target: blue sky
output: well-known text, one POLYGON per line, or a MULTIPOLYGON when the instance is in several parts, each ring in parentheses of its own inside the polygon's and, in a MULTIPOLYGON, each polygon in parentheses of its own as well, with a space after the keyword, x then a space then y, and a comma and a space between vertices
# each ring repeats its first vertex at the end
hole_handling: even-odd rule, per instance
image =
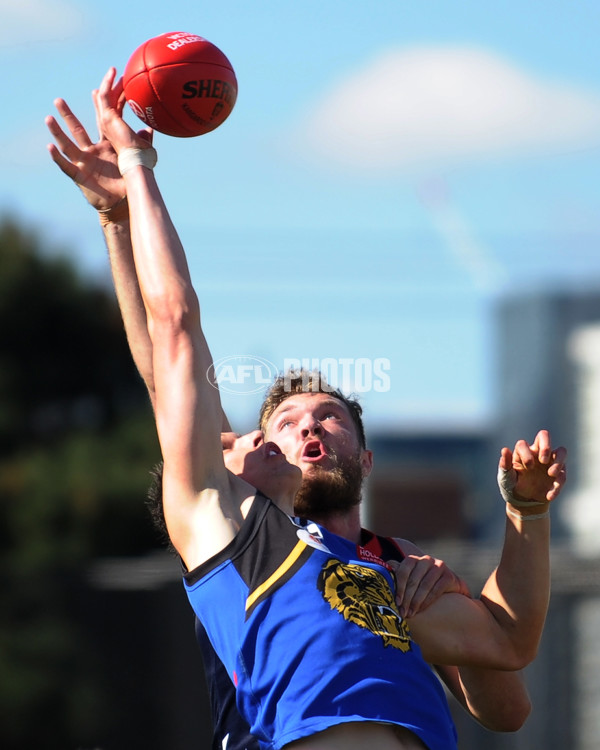
MULTIPOLYGON (((197 139, 177 139, 156 135, 159 182, 187 250, 194 282, 204 308, 204 323, 215 359, 245 355, 264 358, 280 369, 287 358, 388 360, 389 390, 362 393, 369 426, 482 424, 496 411, 494 307, 504 295, 544 289, 597 287, 600 280, 599 227, 600 121, 599 6, 596 2, 431 0, 422 3, 386 0, 220 0, 216 3, 56 0, 0 0, 0 58, 3 64, 4 117, 0 120, 0 210, 15 214, 54 247, 66 249, 85 273, 107 276, 107 263, 101 235, 89 207, 47 157, 45 119, 56 96, 64 97, 93 133, 94 123, 90 94, 110 64, 122 70, 132 51, 150 36, 180 30, 200 34, 222 48, 238 74, 239 97, 232 115, 220 129, 197 139)), ((260 397, 223 394, 227 409, 239 429, 250 425, 260 397)))

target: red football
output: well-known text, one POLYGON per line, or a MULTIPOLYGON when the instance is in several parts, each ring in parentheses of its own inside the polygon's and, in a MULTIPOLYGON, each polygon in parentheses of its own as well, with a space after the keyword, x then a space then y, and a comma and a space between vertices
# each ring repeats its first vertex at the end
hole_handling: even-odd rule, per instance
POLYGON ((237 80, 231 64, 225 55, 214 45, 200 36, 183 32, 171 32, 152 38, 136 49, 126 65, 123 76, 125 98, 132 110, 143 122, 163 134, 180 137, 190 137, 202 135, 221 125, 233 109, 237 95, 237 80))

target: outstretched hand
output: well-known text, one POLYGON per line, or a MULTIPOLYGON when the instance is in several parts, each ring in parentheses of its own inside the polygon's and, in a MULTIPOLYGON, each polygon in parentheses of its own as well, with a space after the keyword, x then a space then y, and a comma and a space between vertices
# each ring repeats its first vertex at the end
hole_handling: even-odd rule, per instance
POLYGON ((102 137, 94 143, 81 123, 62 98, 53 102, 71 134, 70 139, 53 116, 48 116, 45 122, 56 142, 47 147, 52 159, 62 171, 78 185, 89 203, 97 210, 109 209, 125 196, 126 192, 124 181, 119 172, 117 165, 117 155, 109 141, 102 137))
POLYGON ((535 503, 547 503, 553 501, 559 494, 566 481, 566 468, 565 463, 567 452, 564 447, 553 449, 551 444, 550 435, 546 430, 541 430, 536 436, 534 442, 530 445, 524 440, 517 441, 513 451, 506 447, 502 449, 499 465, 500 470, 507 473, 506 477, 508 481, 512 492, 518 500, 535 503))
MULTIPOLYGON (((117 154, 111 143, 103 135, 100 127, 101 136, 97 142, 93 142, 86 130, 63 99, 56 99, 54 103, 57 110, 67 127, 71 137, 67 135, 54 116, 48 116, 45 122, 56 143, 48 144, 48 150, 52 159, 63 172, 78 185, 89 204, 97 210, 104 211, 113 207, 126 195, 125 183, 117 167, 117 154)), ((150 146, 152 139, 152 130, 143 130, 136 135, 150 146)), ((93 94, 98 124, 100 120, 97 99, 97 90, 93 94)))

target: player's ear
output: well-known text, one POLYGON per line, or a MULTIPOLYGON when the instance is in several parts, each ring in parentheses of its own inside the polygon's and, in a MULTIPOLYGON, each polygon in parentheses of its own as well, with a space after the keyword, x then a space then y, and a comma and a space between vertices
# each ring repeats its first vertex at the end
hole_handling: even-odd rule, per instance
POLYGON ((368 477, 372 471, 373 465, 373 455, 371 450, 363 449, 361 453, 361 459, 362 474, 364 478, 368 477))

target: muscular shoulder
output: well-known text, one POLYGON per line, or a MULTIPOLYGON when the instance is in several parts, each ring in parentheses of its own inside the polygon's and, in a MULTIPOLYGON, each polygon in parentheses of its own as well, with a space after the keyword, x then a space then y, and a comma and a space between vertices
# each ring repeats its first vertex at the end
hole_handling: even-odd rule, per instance
POLYGON ((185 499, 177 496, 173 489, 165 492, 165 518, 171 542, 189 570, 194 569, 221 551, 235 538, 251 508, 256 496, 256 489, 236 476, 227 472, 223 479, 185 499))

